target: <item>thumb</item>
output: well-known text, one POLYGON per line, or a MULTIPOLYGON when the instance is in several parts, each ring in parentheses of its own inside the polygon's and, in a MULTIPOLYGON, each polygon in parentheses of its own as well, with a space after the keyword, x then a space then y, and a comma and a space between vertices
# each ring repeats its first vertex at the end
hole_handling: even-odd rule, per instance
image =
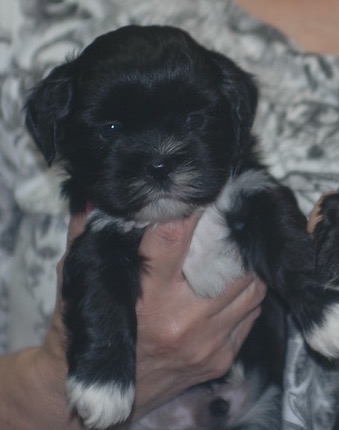
POLYGON ((184 261, 188 252, 194 230, 200 218, 195 214, 188 218, 163 224, 147 229, 141 242, 140 249, 141 254, 147 258, 148 271, 147 276, 151 278, 158 286, 165 285, 177 279, 182 279, 182 274, 181 272, 184 261))

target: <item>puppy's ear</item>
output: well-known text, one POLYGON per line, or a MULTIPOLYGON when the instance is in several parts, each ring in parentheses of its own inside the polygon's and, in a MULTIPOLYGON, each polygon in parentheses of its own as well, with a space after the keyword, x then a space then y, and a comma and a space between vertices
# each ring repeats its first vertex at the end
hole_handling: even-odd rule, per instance
POLYGON ((73 92, 69 64, 65 64, 56 68, 43 80, 34 88, 28 98, 25 106, 26 116, 26 125, 35 142, 43 154, 48 164, 51 165, 55 156, 57 143, 60 137, 61 121, 69 114, 71 102, 73 92))
POLYGON ((222 74, 221 90, 231 105, 235 135, 238 143, 247 143, 254 120, 258 101, 258 89, 251 75, 247 73, 240 68, 231 60, 217 53, 212 52, 212 58, 219 68, 222 74))

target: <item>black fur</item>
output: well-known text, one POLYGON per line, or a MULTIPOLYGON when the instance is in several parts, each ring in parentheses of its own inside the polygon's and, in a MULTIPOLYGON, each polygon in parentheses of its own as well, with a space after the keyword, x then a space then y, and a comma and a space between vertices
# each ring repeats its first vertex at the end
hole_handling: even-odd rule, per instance
MULTIPOLYGON (((118 410, 121 397, 125 411, 109 413, 104 401, 77 398, 73 385, 69 387, 70 399, 87 425, 101 429, 127 418, 134 398, 127 398, 128 391, 134 385, 136 328, 135 303, 141 293, 139 279, 145 263, 137 251, 145 225, 190 215, 196 208, 213 206, 229 183, 240 181, 251 171, 255 177, 266 178, 263 185, 256 188, 248 182, 234 195, 223 216, 230 230, 229 240, 237 247, 246 270, 257 273, 289 305, 306 335, 319 326, 327 315, 327 307, 339 299, 337 289, 324 290, 324 272, 315 269, 316 249, 306 233, 306 220, 299 210, 293 194, 268 175, 257 153, 258 148, 251 129, 255 114, 258 94, 253 78, 225 57, 199 45, 183 31, 169 27, 147 27, 129 26, 99 37, 75 59, 58 67, 32 91, 26 106, 26 124, 49 165, 56 159, 70 176, 62 188, 69 199, 72 212, 84 211, 89 202, 94 208, 84 232, 74 243, 65 262, 62 293, 66 304, 65 322, 69 335, 67 354, 69 365, 69 379, 84 388, 113 387, 112 396, 118 410)), ((280 383, 284 351, 284 318, 282 308, 269 296, 263 313, 242 351, 240 358, 248 371, 261 369, 263 386, 280 383)), ((216 415, 227 414, 227 407, 219 402, 210 406, 216 415)), ((338 267, 334 260, 330 268, 338 282, 338 267)), ((330 223, 326 234, 330 236, 334 222, 330 223)), ((325 252, 331 254, 333 243, 325 252)))
POLYGON ((320 277, 326 282, 332 283, 335 285, 339 285, 339 272, 338 268, 339 264, 339 248, 338 244, 339 232, 339 194, 336 193, 326 195, 320 206, 320 214, 321 221, 317 224, 313 235, 316 248, 316 270, 320 277))

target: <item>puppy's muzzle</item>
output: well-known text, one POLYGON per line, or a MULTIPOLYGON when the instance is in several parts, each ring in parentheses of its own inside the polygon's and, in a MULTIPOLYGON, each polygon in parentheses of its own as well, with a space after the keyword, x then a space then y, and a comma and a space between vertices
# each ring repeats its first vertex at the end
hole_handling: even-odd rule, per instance
POLYGON ((156 181, 158 182, 162 182, 167 179, 170 172, 171 172, 171 168, 169 167, 168 163, 160 162, 158 163, 150 164, 147 168, 147 174, 156 181))
POLYGON ((164 161, 160 161, 162 162, 158 162, 150 164, 147 168, 147 172, 148 176, 152 178, 153 180, 161 185, 164 185, 169 182, 169 174, 171 173, 172 169, 169 163, 164 161))

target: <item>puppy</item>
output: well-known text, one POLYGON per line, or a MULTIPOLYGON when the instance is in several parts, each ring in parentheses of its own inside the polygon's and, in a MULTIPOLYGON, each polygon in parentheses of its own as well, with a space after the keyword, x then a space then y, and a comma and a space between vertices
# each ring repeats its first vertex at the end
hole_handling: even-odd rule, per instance
MULTIPOLYGON (((238 357, 237 362, 225 377, 207 384, 203 384, 191 389, 164 405, 156 409, 131 427, 132 430, 171 429, 180 430, 224 430, 228 429, 245 430, 277 430, 282 428, 280 413, 281 406, 280 399, 280 379, 283 362, 283 320, 280 308, 264 302, 263 314, 255 325, 238 357), (259 326, 265 327, 270 326, 272 332, 258 331, 259 326), (252 354, 256 354, 251 366, 249 360, 252 354), (267 344, 271 335, 276 343, 267 344), (269 314, 269 310, 272 314, 269 321, 269 314)), ((323 198, 317 209, 318 222, 312 234, 312 240, 315 247, 315 270, 327 286, 338 291, 339 279, 339 192, 329 194, 323 198)), ((332 430, 339 430, 339 412, 337 414, 332 430)))
MULTIPOLYGON (((183 31, 169 27, 147 27, 129 26, 99 37, 75 59, 56 68, 34 88, 26 104, 26 125, 50 165, 54 160, 69 174, 62 191, 68 196, 72 213, 83 211, 89 203, 93 208, 84 232, 73 244, 64 265, 62 293, 65 304, 64 321, 68 331, 67 359, 68 363, 67 390, 70 404, 90 428, 103 429, 128 418, 134 401, 136 324, 135 304, 141 294, 140 274, 148 264, 138 251, 141 238, 148 225, 189 216, 196 211, 204 211, 196 229, 184 268, 184 275, 194 291, 201 296, 217 297, 227 284, 245 273, 254 272, 271 287, 263 312, 242 350, 236 368, 226 378, 230 386, 243 387, 248 395, 242 407, 247 410, 256 399, 262 400, 257 410, 256 421, 249 416, 246 422, 256 426, 258 415, 278 417, 279 408, 267 399, 267 393, 278 393, 283 363, 284 315, 281 299, 287 304, 297 320, 309 345, 327 357, 337 357, 339 353, 339 303, 338 278, 315 270, 315 248, 306 232, 306 222, 291 191, 272 178, 260 161, 256 140, 251 133, 257 102, 257 89, 251 77, 226 57, 202 47, 183 31)), ((214 411, 224 423, 237 424, 230 398, 228 406, 214 404, 214 411)), ((269 429, 279 428, 277 417, 269 429)))

